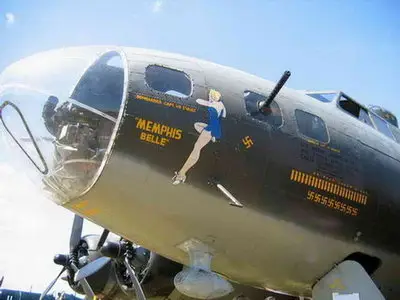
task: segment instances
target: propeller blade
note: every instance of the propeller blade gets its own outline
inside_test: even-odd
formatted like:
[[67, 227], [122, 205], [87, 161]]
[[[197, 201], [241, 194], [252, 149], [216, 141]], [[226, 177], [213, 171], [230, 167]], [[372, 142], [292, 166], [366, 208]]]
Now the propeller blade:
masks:
[[75, 281], [79, 281], [84, 278], [86, 278], [90, 276], [98, 271], [108, 263], [111, 261], [111, 258], [105, 257], [101, 257], [89, 263], [80, 269], [75, 273], [75, 277], [74, 279]]
[[[85, 278], [84, 278], [79, 281], [85, 293], [85, 295], [91, 299], [93, 299], [95, 295], [92, 289], [89, 284]], [[71, 266], [76, 274], [79, 270], [78, 268], [75, 264], [71, 264]]]
[[79, 280], [80, 284], [81, 284], [86, 296], [87, 296], [91, 299], [92, 299], [96, 296], [95, 295], [92, 289], [86, 279], [82, 279], [80, 282]]
[[70, 241], [70, 249], [71, 251], [74, 250], [79, 243], [81, 239], [83, 224], [83, 218], [80, 216], [75, 214], [72, 228], [71, 232]]
[[138, 279], [132, 267], [130, 266], [128, 258], [125, 258], [124, 263], [128, 271], [132, 281], [136, 294], [138, 300], [146, 300], [146, 298], [142, 288]]
[[98, 242], [97, 249], [98, 250], [102, 247], [108, 236], [109, 232], [109, 230], [105, 229], [104, 229], [100, 238]]
[[66, 269], [64, 266], [61, 271], [57, 276], [49, 285], [42, 293], [39, 299], [40, 300], [42, 300], [47, 294], [49, 292], [56, 282]]

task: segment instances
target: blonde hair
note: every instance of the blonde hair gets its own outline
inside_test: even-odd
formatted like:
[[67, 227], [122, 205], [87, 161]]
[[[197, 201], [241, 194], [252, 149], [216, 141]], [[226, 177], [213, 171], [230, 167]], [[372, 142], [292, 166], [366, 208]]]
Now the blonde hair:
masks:
[[209, 93], [209, 97], [210, 97], [215, 101], [219, 101], [221, 97], [221, 93], [214, 89], [210, 89]]

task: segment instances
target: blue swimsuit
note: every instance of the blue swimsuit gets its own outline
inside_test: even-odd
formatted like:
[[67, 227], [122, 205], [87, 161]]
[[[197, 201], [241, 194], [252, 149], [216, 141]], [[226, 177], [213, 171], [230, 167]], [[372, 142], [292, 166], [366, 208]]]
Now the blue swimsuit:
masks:
[[220, 139], [221, 135], [221, 130], [220, 119], [222, 114], [222, 110], [220, 114], [218, 112], [214, 107], [208, 107], [209, 116], [209, 120], [208, 124], [204, 129], [207, 131], [211, 132], [212, 137], [213, 137], [216, 139]]

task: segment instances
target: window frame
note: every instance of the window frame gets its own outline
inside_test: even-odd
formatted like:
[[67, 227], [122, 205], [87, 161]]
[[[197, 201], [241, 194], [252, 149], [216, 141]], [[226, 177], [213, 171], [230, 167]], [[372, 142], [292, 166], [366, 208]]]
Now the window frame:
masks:
[[[192, 97], [194, 93], [194, 84], [193, 77], [187, 72], [181, 69], [175, 67], [171, 67], [163, 64], [155, 63], [150, 63], [145, 67], [144, 74], [144, 82], [146, 87], [150, 90], [168, 97], [173, 97], [179, 99], [188, 99]], [[189, 95], [187, 96], [180, 96], [168, 94], [166, 92], [162, 92], [151, 87], [147, 81], [146, 78], [147, 71], [149, 67], [151, 67], [152, 66], [161, 67], [161, 68], [170, 70], [182, 73], [187, 77], [190, 83], [191, 90]]]
[[[384, 119], [377, 114], [371, 111], [369, 111], [370, 117], [374, 125], [377, 132], [378, 132], [387, 138], [391, 139], [392, 140], [397, 143], [398, 143], [397, 140], [394, 135], [390, 127], [389, 128], [389, 123]], [[388, 131], [391, 135], [391, 137], [388, 136], [379, 130], [378, 127], [375, 122], [372, 116], [379, 118], [385, 125], [388, 130]]]
[[[358, 105], [363, 109], [366, 110], [367, 113], [372, 123], [372, 128], [380, 134], [393, 141], [400, 144], [400, 142], [397, 142], [397, 140], [392, 132], [388, 122], [377, 114], [367, 108], [363, 105], [360, 104], [352, 98], [342, 92], [340, 92], [339, 96], [336, 101], [336, 106], [343, 112], [348, 115], [352, 118], [357, 120], [363, 124], [366, 125], [369, 125], [364, 122], [350, 113], [348, 112], [340, 106], [339, 102], [342, 97], [343, 96], [348, 99], [352, 101]], [[388, 136], [380, 131], [377, 126], [372, 116], [373, 115], [377, 117], [383, 121], [387, 127], [391, 135], [391, 137]], [[371, 126], [367, 126], [368, 128]]]
[[[390, 111], [380, 106], [376, 105], [369, 105], [369, 110], [375, 114], [379, 116], [383, 119], [389, 124], [394, 127], [399, 128], [399, 124], [397, 118], [397, 116], [395, 115]], [[395, 118], [396, 124], [393, 124], [388, 120], [379, 114], [376, 110], [377, 109], [382, 111], [385, 113], [389, 114]]]
[[[376, 125], [374, 123], [369, 110], [366, 110], [364, 116], [367, 116], [370, 122], [370, 124], [367, 123], [362, 120], [364, 119], [360, 119], [361, 113], [360, 114], [359, 118], [358, 119], [358, 120], [374, 129], [376, 129]], [[361, 112], [361, 110], [359, 111]]]
[[[400, 129], [392, 124], [388, 124], [389, 126], [389, 128], [391, 132], [394, 137], [394, 141], [398, 143], [399, 145], [400, 143]], [[399, 139], [397, 139], [397, 135], [396, 135], [398, 132]], [[397, 132], [395, 135], [394, 132], [395, 132], [397, 131]]]
[[[336, 91], [306, 91], [305, 94], [307, 96], [313, 98], [313, 100], [316, 100], [322, 103], [328, 104], [329, 103], [333, 103], [337, 101], [339, 96], [341, 95], [341, 93]], [[331, 94], [335, 96], [329, 101], [325, 101], [321, 100], [318, 98], [313, 97], [313, 95], [325, 95], [327, 94]]]
[[338, 95], [338, 96], [336, 99], [336, 105], [339, 109], [340, 110], [354, 119], [355, 119], [362, 123], [363, 124], [368, 125], [359, 118], [356, 117], [352, 114], [341, 107], [339, 103], [341, 98], [344, 97], [353, 102], [360, 107], [360, 108], [365, 110], [373, 126], [368, 126], [376, 129], [377, 129], [375, 124], [372, 120], [372, 117], [368, 114], [370, 113], [369, 109], [359, 103], [349, 96], [342, 92], [341, 91]]
[[[294, 117], [298, 134], [304, 139], [308, 140], [312, 140], [322, 144], [325, 145], [326, 145], [330, 144], [331, 140], [330, 133], [328, 129], [328, 127], [325, 121], [319, 116], [315, 114], [304, 110], [299, 108], [296, 108], [294, 111]], [[296, 116], [296, 111], [300, 111], [309, 115], [311, 115], [315, 117], [317, 117], [323, 122], [327, 135], [328, 139], [325, 143], [325, 141], [321, 141], [312, 137], [310, 137], [301, 132], [298, 124], [298, 120]]]
[[280, 125], [275, 127], [268, 123], [268, 122], [260, 120], [252, 116], [248, 110], [246, 105], [245, 94], [248, 93], [252, 93], [262, 97], [266, 99], [264, 100], [268, 99], [268, 96], [266, 96], [262, 93], [254, 91], [255, 90], [245, 89], [242, 93], [242, 97], [245, 111], [247, 116], [256, 121], [262, 124], [267, 124], [275, 129], [279, 129], [282, 128], [285, 123], [285, 119], [281, 107], [278, 102], [274, 98], [272, 102], [275, 102], [277, 106], [279, 109], [279, 111], [281, 118], [282, 121]]

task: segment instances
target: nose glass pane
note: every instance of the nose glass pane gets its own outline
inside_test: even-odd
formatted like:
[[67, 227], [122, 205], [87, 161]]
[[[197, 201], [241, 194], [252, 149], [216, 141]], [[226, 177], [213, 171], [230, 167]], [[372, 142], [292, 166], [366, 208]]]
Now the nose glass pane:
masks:
[[105, 155], [115, 125], [115, 121], [87, 108], [82, 107], [71, 99], [60, 99], [55, 96], [26, 89], [15, 89], [4, 92], [0, 97], [0, 104], [5, 103], [1, 113], [1, 118], [3, 123], [2, 130], [6, 132], [7, 137], [3, 140], [10, 151], [7, 151], [8, 161], [17, 165], [20, 171], [27, 172], [32, 180], [46, 190], [65, 200], [79, 196], [92, 184], [96, 177]]

